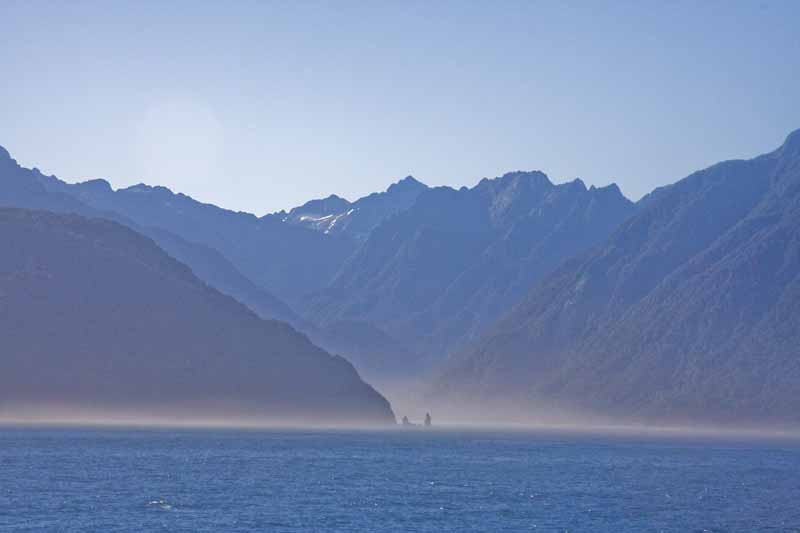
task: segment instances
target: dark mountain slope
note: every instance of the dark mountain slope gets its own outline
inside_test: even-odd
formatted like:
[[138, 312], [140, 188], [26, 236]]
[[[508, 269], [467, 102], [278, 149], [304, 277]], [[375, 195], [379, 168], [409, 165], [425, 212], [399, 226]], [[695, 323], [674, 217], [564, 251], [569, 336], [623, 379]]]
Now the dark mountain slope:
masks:
[[419, 367], [423, 362], [422, 356], [410, 349], [406, 343], [392, 337], [368, 322], [343, 320], [328, 324], [324, 327], [309, 326], [304, 330], [315, 343], [330, 352], [343, 355], [355, 365], [361, 375], [370, 383], [374, 384], [383, 391], [386, 383], [402, 382], [412, 377], [417, 377]]
[[0, 360], [0, 405], [7, 415], [17, 406], [99, 407], [110, 412], [131, 411], [151, 415], [193, 417], [247, 416], [270, 421], [391, 423], [394, 419], [387, 402], [360, 379], [350, 364], [321, 350], [284, 323], [262, 320], [244, 306], [200, 282], [187, 267], [168, 256], [150, 240], [112, 221], [16, 209], [0, 209], [0, 241], [4, 250], [0, 270], [0, 335], [4, 344]]
[[216, 250], [207, 246], [186, 241], [165, 230], [158, 228], [142, 228], [136, 225], [129, 225], [134, 229], [151, 238], [163, 249], [177, 260], [190, 266], [194, 274], [212, 287], [237, 299], [263, 318], [284, 321], [304, 331], [310, 326], [286, 303], [255, 284], [238, 271], [230, 261]]
[[436, 358], [471, 338], [521, 298], [530, 285], [566, 258], [599, 242], [633, 211], [633, 206], [615, 186], [587, 189], [580, 180], [556, 186], [541, 172], [515, 172], [493, 180], [484, 179], [473, 189], [435, 188], [422, 193], [412, 207], [389, 219], [373, 231], [365, 244], [345, 265], [330, 288], [310, 300], [303, 309], [310, 317], [323, 323], [340, 320], [370, 321], [396, 338], [413, 339], [415, 348]]
[[800, 421], [800, 184], [800, 132], [793, 133], [779, 150], [752, 160], [723, 162], [643, 198], [641, 211], [621, 226], [605, 244], [563, 267], [532, 291], [526, 300], [456, 361], [440, 382], [440, 389], [481, 399], [504, 396], [529, 407], [556, 406], [631, 418], [678, 422], [701, 420], [758, 423], [795, 423]]

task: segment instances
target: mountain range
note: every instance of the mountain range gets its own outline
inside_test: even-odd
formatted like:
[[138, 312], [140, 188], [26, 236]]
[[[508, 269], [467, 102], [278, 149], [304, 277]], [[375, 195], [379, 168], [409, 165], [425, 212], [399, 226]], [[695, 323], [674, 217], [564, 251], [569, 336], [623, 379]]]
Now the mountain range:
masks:
[[564, 263], [529, 292], [522, 303], [505, 315], [488, 332], [451, 360], [446, 371], [439, 377], [436, 395], [487, 403], [500, 398], [519, 407], [518, 418], [552, 408], [647, 422], [692, 423], [699, 420], [741, 424], [798, 423], [800, 390], [800, 129], [774, 152], [753, 159], [722, 162], [655, 191], [640, 200], [637, 212], [600, 245]]
[[512, 172], [495, 179], [483, 179], [475, 187], [456, 189], [441, 187], [424, 191], [413, 205], [374, 229], [367, 240], [343, 266], [328, 288], [313, 295], [299, 309], [310, 319], [322, 324], [338, 320], [369, 321], [395, 338], [408, 339], [412, 348], [434, 362], [452, 350], [471, 340], [508, 308], [516, 304], [529, 287], [565, 259], [600, 242], [634, 211], [634, 204], [624, 197], [616, 185], [600, 188], [587, 188], [580, 179], [555, 186], [542, 172]]
[[542, 172], [514, 172], [495, 179], [483, 179], [473, 188], [428, 187], [409, 175], [383, 191], [352, 202], [333, 196], [261, 218], [204, 204], [163, 187], [143, 185], [114, 190], [107, 181], [98, 179], [72, 184], [20, 166], [7, 157], [7, 173], [15, 176], [13, 187], [6, 181], [6, 195], [15, 188], [27, 190], [25, 198], [10, 198], [5, 204], [110, 218], [154, 239], [169, 254], [188, 265], [204, 282], [244, 303], [264, 318], [286, 320], [325, 349], [347, 356], [370, 380], [395, 381], [421, 377], [453, 351], [473, 339], [509, 306], [515, 305], [533, 283], [566, 258], [599, 242], [635, 209], [615, 185], [588, 188], [579, 180], [555, 186]]
[[[655, 423], [796, 424], [800, 355], [797, 337], [800, 295], [800, 132], [794, 132], [777, 151], [750, 160], [724, 161], [630, 202], [615, 185], [588, 188], [580, 179], [556, 184], [540, 171], [518, 171], [479, 181], [473, 188], [428, 187], [409, 175], [382, 191], [351, 201], [334, 195], [262, 217], [226, 210], [158, 186], [139, 185], [115, 190], [104, 179], [72, 184], [19, 165], [0, 148], [0, 205], [41, 211], [76, 214], [93, 224], [102, 219], [149, 242], [210, 291], [253, 311], [259, 323], [288, 322], [314, 350], [342, 355], [371, 383], [416, 395], [420, 384], [432, 380], [425, 403], [499, 419], [530, 422], [554, 413], [593, 419]], [[6, 234], [8, 240], [25, 225], [16, 220]], [[362, 391], [363, 382], [356, 378], [352, 390]], [[56, 227], [74, 218], [51, 219]], [[48, 239], [62, 239], [55, 227]], [[172, 312], [183, 312], [180, 299]]]
[[355, 243], [346, 236], [328, 235], [300, 226], [282, 223], [273, 217], [257, 217], [251, 214], [226, 210], [213, 205], [199, 202], [183, 194], [175, 193], [164, 187], [141, 184], [121, 189], [113, 190], [107, 181], [98, 179], [76, 184], [68, 184], [54, 177], [35, 172], [35, 176], [48, 191], [69, 195], [97, 211], [114, 213], [142, 227], [153, 227], [166, 231], [188, 242], [204, 245], [220, 252], [244, 275], [258, 286], [285, 301], [290, 302], [309, 292], [325, 287], [340, 265], [355, 249]]
[[[140, 185], [114, 190], [106, 180], [98, 179], [72, 184], [42, 173], [37, 169], [25, 169], [7, 155], [5, 166], [6, 181], [0, 197], [6, 196], [5, 205], [38, 208], [110, 218], [153, 238], [169, 254], [188, 265], [203, 281], [247, 305], [264, 318], [289, 322], [326, 349], [345, 354], [370, 375], [394, 375], [410, 361], [419, 359], [407, 346], [368, 322], [343, 319], [329, 322], [322, 327], [296, 313], [286, 300], [296, 300], [303, 294], [319, 290], [358, 245], [361, 234], [409, 205], [426, 186], [409, 176], [392, 185], [384, 192], [371, 194], [354, 202], [314, 200], [286, 214], [275, 214], [262, 217], [222, 209], [159, 186]], [[332, 232], [322, 227], [300, 223], [301, 213], [313, 212], [316, 217], [327, 217], [324, 206], [343, 222]], [[343, 212], [334, 210], [337, 205], [347, 209]]]

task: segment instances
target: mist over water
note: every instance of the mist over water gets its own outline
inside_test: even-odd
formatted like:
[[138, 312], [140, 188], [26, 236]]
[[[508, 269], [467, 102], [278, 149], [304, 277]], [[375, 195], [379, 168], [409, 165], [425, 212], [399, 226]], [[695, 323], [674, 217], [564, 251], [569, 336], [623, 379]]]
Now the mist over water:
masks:
[[27, 427], [129, 427], [152, 428], [226, 428], [234, 429], [295, 428], [337, 428], [360, 429], [390, 428], [395, 425], [390, 421], [369, 423], [355, 419], [339, 419], [308, 414], [301, 417], [288, 414], [261, 414], [231, 406], [226, 409], [208, 409], [203, 406], [183, 407], [166, 406], [162, 409], [128, 407], [124, 408], [78, 405], [35, 404], [0, 407], [0, 425]]
[[794, 423], [777, 423], [766, 421], [737, 421], [732, 410], [731, 421], [713, 421], [691, 416], [656, 417], [615, 415], [598, 411], [572, 409], [553, 403], [542, 402], [539, 407], [532, 407], [529, 403], [516, 401], [511, 397], [498, 396], [491, 398], [457, 395], [444, 398], [431, 393], [431, 379], [402, 380], [366, 379], [389, 400], [398, 422], [406, 415], [412, 423], [422, 423], [427, 413], [432, 415], [434, 426], [454, 429], [484, 431], [528, 431], [563, 432], [571, 434], [671, 437], [676, 436], [692, 437], [761, 438], [800, 438], [800, 431]]
[[[426, 397], [424, 384], [410, 385], [395, 382], [382, 391], [391, 402], [397, 423], [373, 423], [308, 416], [301, 417], [255, 414], [232, 407], [228, 410], [209, 410], [200, 406], [181, 409], [166, 407], [160, 410], [59, 404], [31, 404], [0, 407], [0, 428], [26, 428], [38, 430], [58, 429], [82, 431], [122, 430], [136, 428], [142, 431], [175, 431], [186, 430], [209, 431], [337, 431], [479, 433], [502, 433], [568, 436], [572, 438], [647, 439], [663, 440], [678, 439], [722, 439], [738, 443], [777, 440], [800, 443], [800, 431], [794, 426], [759, 424], [720, 424], [702, 423], [689, 419], [669, 423], [586, 413], [553, 408], [536, 411], [506, 402], [449, 404], [436, 402]], [[432, 415], [433, 425], [429, 428], [421, 426], [427, 413]], [[400, 422], [406, 415], [416, 427], [404, 428]]]

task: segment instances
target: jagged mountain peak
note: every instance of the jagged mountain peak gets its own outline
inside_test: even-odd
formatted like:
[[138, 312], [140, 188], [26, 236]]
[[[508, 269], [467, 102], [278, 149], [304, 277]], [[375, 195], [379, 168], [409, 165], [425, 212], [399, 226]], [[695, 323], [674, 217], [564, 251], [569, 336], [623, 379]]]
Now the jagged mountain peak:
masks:
[[96, 178], [85, 181], [79, 184], [82, 187], [91, 190], [101, 192], [113, 192], [113, 189], [111, 185], [107, 180], [100, 178]]
[[287, 213], [277, 213], [267, 216], [290, 225], [305, 227], [326, 234], [338, 234], [346, 236], [358, 242], [366, 239], [372, 230], [389, 217], [410, 207], [421, 193], [429, 188], [411, 176], [407, 176], [388, 187], [385, 192], [375, 192], [351, 202], [336, 195], [331, 195], [326, 198], [312, 200], [292, 209]]
[[582, 191], [586, 191], [588, 190], [584, 181], [580, 178], [575, 178], [575, 179], [567, 183], [567, 185], [580, 190]]
[[153, 186], [144, 183], [140, 183], [135, 185], [120, 189], [121, 192], [144, 193], [148, 193], [167, 194], [171, 195], [176, 194], [168, 188], [164, 186], [157, 185]]
[[332, 194], [323, 199], [317, 199], [311, 200], [299, 207], [293, 208], [289, 213], [290, 215], [306, 213], [319, 216], [324, 215], [337, 214], [348, 209], [352, 203], [336, 194]]
[[530, 182], [548, 185], [553, 185], [548, 176], [543, 172], [539, 170], [524, 171], [520, 170], [504, 173], [500, 178], [501, 181], [514, 180], [516, 181], [525, 180]]
[[613, 182], [607, 185], [599, 187], [592, 185], [588, 190], [593, 193], [598, 194], [616, 196], [624, 199], [630, 201], [624, 194], [617, 183]]
[[510, 187], [516, 187], [525, 185], [530, 186], [539, 186], [552, 187], [553, 185], [548, 176], [544, 173], [538, 170], [532, 171], [526, 171], [516, 170], [504, 174], [498, 177], [492, 178], [482, 178], [476, 186], [475, 189], [504, 189]]
[[386, 192], [390, 193], [394, 192], [415, 191], [426, 189], [427, 186], [409, 174], [408, 176], [394, 183], [387, 188]]

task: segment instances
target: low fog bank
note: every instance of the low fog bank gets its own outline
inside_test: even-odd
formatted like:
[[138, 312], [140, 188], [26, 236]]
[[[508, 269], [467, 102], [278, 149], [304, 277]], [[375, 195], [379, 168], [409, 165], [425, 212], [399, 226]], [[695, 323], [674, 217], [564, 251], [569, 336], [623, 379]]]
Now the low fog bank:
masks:
[[376, 379], [373, 384], [391, 403], [399, 421], [405, 415], [414, 423], [422, 422], [426, 414], [430, 412], [435, 427], [496, 430], [529, 430], [580, 433], [647, 435], [673, 435], [770, 437], [800, 438], [800, 425], [788, 422], [749, 420], [736, 420], [736, 413], [731, 413], [728, 420], [675, 415], [671, 416], [619, 415], [569, 408], [553, 403], [533, 407], [528, 403], [506, 398], [492, 398], [450, 395], [445, 398], [431, 394], [431, 384], [425, 381], [405, 382], [384, 382]]
[[[542, 434], [647, 437], [692, 437], [800, 439], [800, 427], [787, 424], [725, 423], [683, 419], [648, 419], [632, 417], [618, 417], [545, 406], [536, 410], [506, 401], [477, 401], [462, 398], [458, 401], [434, 401], [425, 395], [426, 387], [424, 383], [408, 384], [393, 382], [374, 385], [391, 401], [398, 420], [405, 416], [419, 426], [429, 412], [434, 422], [430, 431], [516, 431]], [[361, 421], [309, 415], [287, 416], [257, 414], [233, 408], [228, 409], [195, 407], [154, 409], [150, 407], [126, 408], [54, 404], [6, 404], [0, 408], [0, 425], [23, 426], [73, 426], [235, 429], [301, 429], [404, 430], [401, 424], [365, 423]]]
[[17, 404], [0, 406], [0, 424], [25, 426], [30, 425], [101, 426], [136, 427], [213, 428], [319, 428], [380, 429], [397, 427], [392, 423], [365, 423], [362, 419], [334, 418], [323, 416], [316, 417], [311, 414], [295, 415], [267, 415], [249, 412], [232, 408], [230, 410], [195, 407], [154, 409], [150, 408], [124, 408], [53, 404]]

